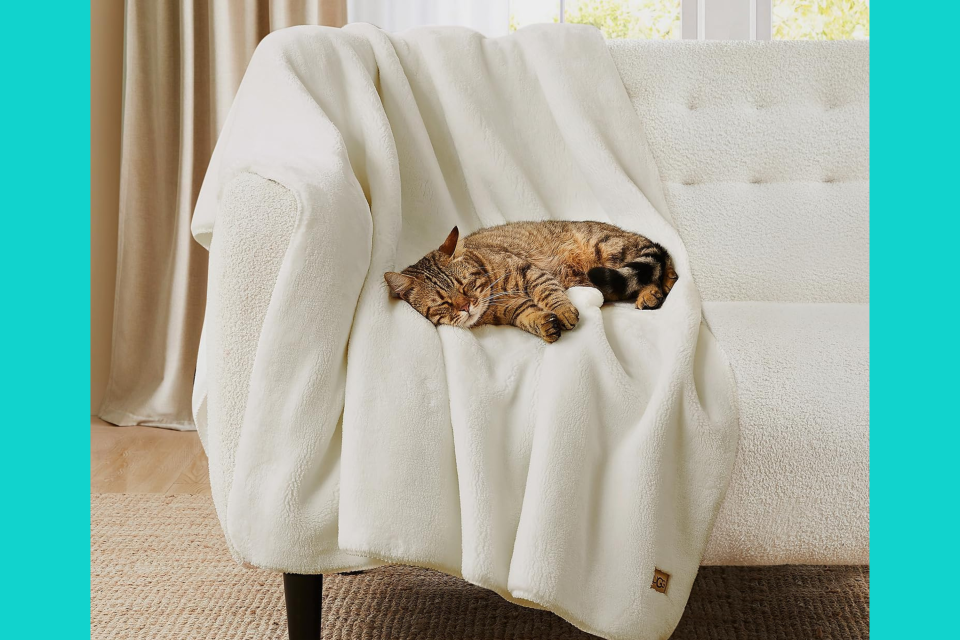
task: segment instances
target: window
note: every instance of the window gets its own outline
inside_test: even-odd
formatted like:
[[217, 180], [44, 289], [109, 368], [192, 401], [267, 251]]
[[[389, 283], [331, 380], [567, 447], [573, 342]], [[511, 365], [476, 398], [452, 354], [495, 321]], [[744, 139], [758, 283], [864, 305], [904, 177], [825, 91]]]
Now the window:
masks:
[[608, 38], [663, 39], [683, 38], [688, 39], [815, 39], [824, 40], [869, 38], [869, 0], [509, 0], [509, 32], [530, 24], [548, 22], [565, 22], [595, 25]]
[[772, 34], [774, 39], [796, 40], [801, 39], [832, 40], [845, 39], [869, 39], [869, 0], [773, 0], [772, 13]]

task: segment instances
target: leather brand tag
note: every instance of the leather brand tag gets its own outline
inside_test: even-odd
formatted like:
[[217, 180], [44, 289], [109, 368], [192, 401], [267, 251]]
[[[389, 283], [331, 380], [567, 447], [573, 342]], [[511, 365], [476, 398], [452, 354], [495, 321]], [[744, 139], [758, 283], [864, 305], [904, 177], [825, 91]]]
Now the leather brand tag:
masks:
[[651, 588], [660, 593], [665, 593], [666, 591], [670, 575], [663, 571], [657, 568], [655, 568], [653, 580]]

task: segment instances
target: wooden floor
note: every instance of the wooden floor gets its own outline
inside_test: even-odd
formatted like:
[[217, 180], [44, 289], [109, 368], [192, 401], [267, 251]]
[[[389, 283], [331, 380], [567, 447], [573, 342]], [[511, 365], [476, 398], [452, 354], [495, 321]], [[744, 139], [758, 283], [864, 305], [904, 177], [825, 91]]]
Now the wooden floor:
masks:
[[196, 432], [183, 432], [151, 427], [116, 427], [92, 417], [91, 434], [91, 493], [201, 494], [210, 494], [210, 489], [206, 457]]

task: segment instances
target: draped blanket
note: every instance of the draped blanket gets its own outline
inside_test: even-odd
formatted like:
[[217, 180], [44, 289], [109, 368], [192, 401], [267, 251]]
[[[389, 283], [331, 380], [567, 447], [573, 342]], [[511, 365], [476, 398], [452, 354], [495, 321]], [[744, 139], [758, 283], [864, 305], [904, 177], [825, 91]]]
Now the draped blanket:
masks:
[[[610, 639], [667, 638], [683, 611], [730, 475], [738, 434], [735, 384], [726, 360], [701, 318], [701, 304], [682, 242], [670, 223], [657, 168], [600, 32], [581, 25], [543, 25], [493, 40], [460, 28], [428, 28], [392, 35], [365, 24], [343, 28], [297, 27], [266, 37], [251, 62], [209, 167], [193, 222], [194, 236], [216, 255], [229, 182], [252, 173], [272, 181], [295, 202], [296, 213], [262, 325], [249, 328], [257, 346], [247, 389], [217, 389], [214, 362], [223, 360], [215, 333], [250, 320], [217, 315], [220, 293], [212, 283], [195, 392], [196, 420], [210, 459], [213, 494], [229, 546], [239, 561], [289, 572], [334, 572], [392, 562], [424, 566], [462, 577], [520, 604], [550, 609], [582, 629]], [[455, 224], [464, 233], [508, 221], [542, 219], [603, 220], [644, 235], [668, 248], [680, 279], [659, 311], [639, 311], [627, 303], [605, 305], [595, 288], [570, 289], [581, 323], [550, 345], [513, 327], [437, 328], [387, 292], [382, 273], [403, 268], [437, 246]], [[232, 399], [243, 407], [231, 421], [214, 409]], [[268, 244], [275, 221], [266, 209], [258, 223]]]

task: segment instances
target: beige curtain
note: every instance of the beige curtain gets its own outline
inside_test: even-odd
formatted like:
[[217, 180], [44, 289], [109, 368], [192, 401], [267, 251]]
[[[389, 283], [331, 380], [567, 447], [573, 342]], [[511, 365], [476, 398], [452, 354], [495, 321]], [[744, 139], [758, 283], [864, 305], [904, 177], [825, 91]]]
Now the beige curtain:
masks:
[[259, 41], [272, 30], [300, 24], [344, 25], [346, 18], [346, 0], [128, 0], [126, 4], [118, 266], [110, 378], [98, 416], [116, 425], [151, 425], [192, 430], [191, 392], [204, 307], [207, 253], [193, 241], [190, 232], [191, 215], [212, 149], [250, 57]]

